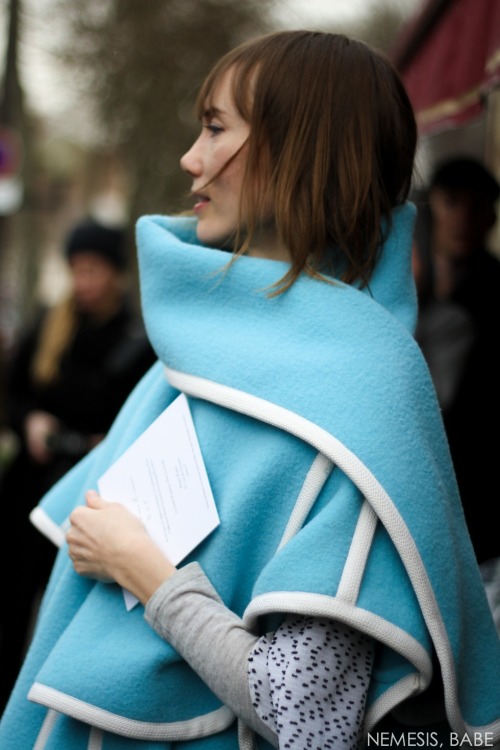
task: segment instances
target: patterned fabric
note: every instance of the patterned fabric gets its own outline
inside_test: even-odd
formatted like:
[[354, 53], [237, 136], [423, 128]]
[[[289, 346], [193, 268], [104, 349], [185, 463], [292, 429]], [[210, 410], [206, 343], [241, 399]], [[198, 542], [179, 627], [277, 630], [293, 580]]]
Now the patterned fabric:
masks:
[[362, 633], [340, 623], [322, 618], [287, 616], [282, 624], [271, 637], [265, 636], [259, 640], [249, 660], [249, 681], [254, 706], [262, 721], [278, 735], [280, 749], [297, 748], [316, 750], [331, 750], [340, 746], [345, 750], [356, 750], [362, 737], [364, 708], [373, 664], [373, 641]]

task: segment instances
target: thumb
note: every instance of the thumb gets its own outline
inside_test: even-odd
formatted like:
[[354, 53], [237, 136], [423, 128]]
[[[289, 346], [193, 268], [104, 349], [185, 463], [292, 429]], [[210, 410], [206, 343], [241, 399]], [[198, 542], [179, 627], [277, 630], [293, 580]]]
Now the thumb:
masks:
[[88, 507], [96, 509], [102, 508], [105, 505], [106, 501], [99, 495], [97, 491], [93, 490], [88, 490], [85, 494], [86, 503]]

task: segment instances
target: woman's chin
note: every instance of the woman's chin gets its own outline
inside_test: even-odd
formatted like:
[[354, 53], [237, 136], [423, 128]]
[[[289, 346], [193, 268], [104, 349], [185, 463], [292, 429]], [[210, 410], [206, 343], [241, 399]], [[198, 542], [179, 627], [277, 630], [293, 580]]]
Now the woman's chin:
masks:
[[232, 252], [234, 245], [234, 233], [230, 236], [222, 235], [216, 235], [202, 231], [198, 226], [197, 233], [197, 238], [200, 244], [212, 248]]

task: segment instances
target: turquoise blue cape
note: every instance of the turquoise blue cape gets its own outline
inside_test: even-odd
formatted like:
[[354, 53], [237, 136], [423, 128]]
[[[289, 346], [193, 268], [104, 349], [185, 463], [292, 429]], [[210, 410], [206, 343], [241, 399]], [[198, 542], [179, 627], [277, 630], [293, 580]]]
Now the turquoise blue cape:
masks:
[[[238, 747], [234, 718], [167, 642], [162, 641], [145, 622], [141, 606], [126, 612], [119, 587], [80, 578], [72, 569], [63, 540], [67, 515], [110, 465], [182, 390], [187, 394], [222, 525], [185, 561], [198, 560], [227, 605], [260, 633], [272, 627], [284, 612], [303, 612], [340, 619], [373, 636], [378, 644], [366, 715], [366, 732], [391, 710], [403, 719], [426, 721], [441, 703], [452, 731], [482, 737], [487, 745], [500, 738], [500, 648], [466, 529], [438, 406], [427, 369], [412, 336], [417, 308], [410, 261], [414, 208], [409, 205], [398, 209], [369, 290], [302, 277], [285, 294], [269, 299], [269, 287], [286, 273], [287, 263], [244, 257], [225, 270], [229, 254], [197, 245], [193, 218], [142, 217], [137, 225], [142, 301], [147, 331], [160, 360], [133, 391], [104, 442], [55, 486], [32, 515], [33, 521], [61, 547], [41, 609], [36, 633], [15, 690], [0, 725], [1, 750], [26, 750], [44, 737], [43, 750], [95, 747], [151, 750], [176, 744], [202, 750]], [[433, 681], [442, 698], [429, 709], [418, 698]]]

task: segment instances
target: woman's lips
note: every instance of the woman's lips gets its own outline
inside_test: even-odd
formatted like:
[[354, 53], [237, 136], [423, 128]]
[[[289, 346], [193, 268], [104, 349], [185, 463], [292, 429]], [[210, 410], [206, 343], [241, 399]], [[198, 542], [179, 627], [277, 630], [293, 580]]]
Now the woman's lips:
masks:
[[196, 201], [192, 210], [196, 213], [200, 212], [210, 201], [210, 199], [206, 196], [198, 194], [194, 196], [195, 200]]

